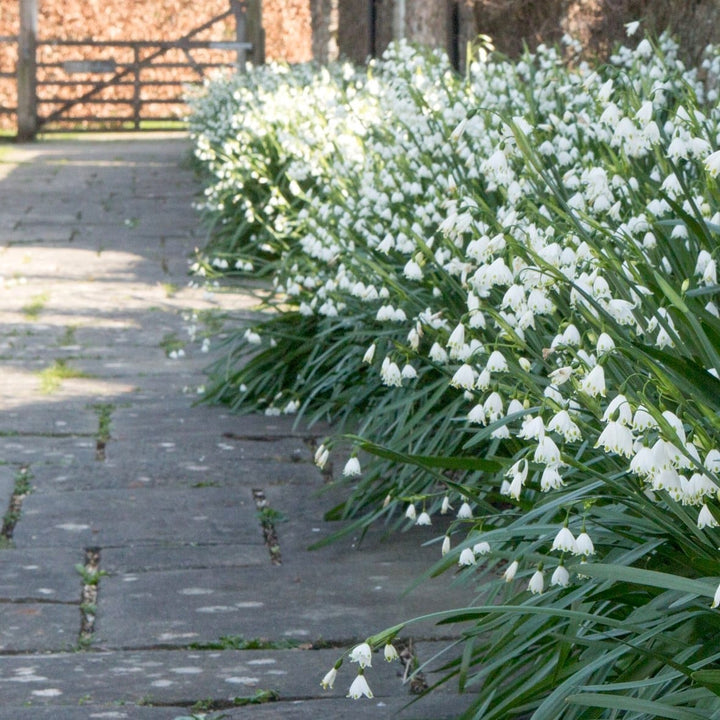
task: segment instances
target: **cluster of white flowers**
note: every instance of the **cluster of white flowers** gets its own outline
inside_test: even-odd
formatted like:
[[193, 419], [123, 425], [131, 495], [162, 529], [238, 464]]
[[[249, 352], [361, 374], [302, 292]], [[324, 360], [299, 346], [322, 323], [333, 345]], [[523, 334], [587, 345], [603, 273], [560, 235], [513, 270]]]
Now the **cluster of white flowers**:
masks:
[[[514, 63], [478, 58], [460, 79], [442, 55], [423, 53], [404, 44], [394, 46], [364, 81], [356, 77], [340, 94], [327, 73], [314, 88], [316, 99], [299, 104], [300, 83], [274, 80], [266, 87], [236, 88], [244, 112], [259, 95], [264, 113], [292, 119], [276, 138], [292, 150], [292, 179], [323, 178], [323, 182], [305, 186], [302, 206], [290, 217], [295, 239], [274, 276], [274, 294], [291, 312], [340, 328], [364, 326], [352, 382], [360, 376], [368, 389], [414, 398], [413, 391], [436, 382], [435, 411], [452, 402], [457, 423], [442, 437], [455, 452], [474, 435], [504, 461], [501, 471], [466, 473], [466, 492], [439, 487], [436, 475], [410, 491], [396, 478], [387, 495], [411, 524], [430, 525], [434, 512], [449, 513], [457, 495], [456, 521], [442, 540], [442, 555], [453, 553], [460, 568], [477, 568], [479, 558], [501, 558], [508, 583], [521, 571], [526, 550], [476, 498], [492, 497], [514, 517], [559, 492], [569, 497], [561, 530], [541, 531], [532, 547], [527, 589], [534, 595], [545, 592], [545, 565], [553, 567], [550, 586], [562, 589], [578, 579], [565, 567], [566, 557], [587, 563], [609, 536], [599, 521], [604, 491], [572, 490], [597, 465], [644, 501], [693, 510], [699, 530], [710, 531], [719, 524], [720, 448], [706, 403], [641, 372], [628, 372], [640, 350], [660, 360], [685, 354], [687, 302], [711, 325], [720, 317], [717, 271], [720, 216], [716, 179], [720, 171], [720, 108], [703, 102], [716, 96], [679, 62], [674, 42], [663, 36], [658, 53], [648, 40], [617, 51], [610, 62], [619, 72], [602, 73], [582, 63], [570, 71], [558, 50], [544, 47]], [[210, 206], [230, 188], [240, 199], [242, 187], [233, 187], [234, 169], [255, 138], [228, 149], [228, 137], [261, 134], [237, 114], [220, 118], [216, 138], [207, 143], [206, 110], [200, 117], [200, 155], [225, 146], [226, 156], [207, 159], [219, 179], [207, 196]], [[689, 357], [694, 372], [714, 383], [720, 368], [717, 348], [701, 346], [702, 356]], [[362, 668], [349, 696], [372, 696], [363, 674], [366, 648], [360, 646], [350, 655]], [[276, 411], [309, 389], [302, 379], [270, 401]], [[720, 56], [710, 49], [704, 79], [720, 76]], [[363, 475], [355, 453], [342, 474], [354, 482]], [[268, 343], [270, 339], [249, 329], [246, 343]], [[330, 449], [323, 445], [315, 456], [319, 467], [327, 463]], [[319, 96], [328, 104], [313, 121]], [[463, 532], [465, 538], [452, 549], [451, 535]], [[337, 667], [323, 681], [332, 687]]]

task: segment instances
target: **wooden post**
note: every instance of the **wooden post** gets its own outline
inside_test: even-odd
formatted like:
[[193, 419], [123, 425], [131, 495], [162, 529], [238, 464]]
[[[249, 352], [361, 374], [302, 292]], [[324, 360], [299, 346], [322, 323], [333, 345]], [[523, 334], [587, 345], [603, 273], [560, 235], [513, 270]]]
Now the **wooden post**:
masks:
[[265, 35], [262, 23], [262, 0], [248, 0], [246, 12], [245, 23], [246, 38], [252, 45], [250, 52], [250, 61], [255, 66], [264, 64], [265, 60]]
[[392, 32], [393, 40], [398, 41], [404, 39], [406, 36], [406, 7], [405, 0], [394, 0], [393, 13]]
[[18, 42], [17, 87], [17, 123], [18, 127], [17, 136], [18, 140], [23, 141], [33, 140], [37, 133], [38, 126], [36, 84], [36, 57], [38, 16], [37, 5], [37, 0], [20, 0], [20, 30]]

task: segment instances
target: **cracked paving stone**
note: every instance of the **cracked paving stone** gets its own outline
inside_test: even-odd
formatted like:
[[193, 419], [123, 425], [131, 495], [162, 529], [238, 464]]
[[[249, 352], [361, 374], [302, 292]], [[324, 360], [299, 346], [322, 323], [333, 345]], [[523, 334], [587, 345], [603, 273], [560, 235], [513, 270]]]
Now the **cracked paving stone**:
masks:
[[[103, 578], [96, 628], [96, 644], [106, 648], [141, 647], [160, 645], [175, 646], [208, 641], [224, 635], [260, 636], [278, 640], [321, 641], [330, 638], [364, 637], [369, 633], [395, 624], [400, 620], [455, 606], [457, 602], [457, 590], [441, 578], [405, 595], [404, 591], [427, 565], [423, 563], [404, 563], [402, 571], [397, 562], [378, 563], [372, 552], [364, 556], [356, 555], [328, 564], [319, 556], [302, 564], [285, 564], [268, 568], [253, 566], [240, 569], [230, 568], [220, 573], [208, 569], [121, 574]], [[430, 621], [416, 625], [422, 637], [444, 637], [452, 633], [448, 628], [438, 629]], [[335, 583], [331, 578], [343, 578]]]
[[159, 544], [167, 542], [221, 543], [252, 543], [258, 536], [257, 524], [254, 520], [254, 506], [249, 495], [245, 498], [236, 488], [201, 487], [187, 490], [139, 489], [129, 492], [125, 490], [99, 490], [79, 492], [32, 493], [24, 499], [22, 517], [15, 529], [13, 538], [17, 547], [45, 546], [72, 547]]
[[[34, 651], [45, 652], [69, 650], [77, 645], [79, 625], [79, 610], [77, 605], [42, 603], [0, 603], [0, 615], [2, 619], [0, 626], [0, 652], [7, 653]], [[77, 597], [79, 597], [79, 582], [78, 587]]]
[[79, 549], [32, 548], [30, 549], [0, 549], [0, 601], [11, 601], [15, 602], [33, 600], [40, 601], [73, 603], [78, 601], [81, 579], [74, 566], [83, 560], [84, 552]]
[[[322, 690], [319, 682], [343, 650], [268, 649], [264, 650], [185, 650], [106, 652], [0, 657], [0, 688], [4, 706], [31, 703], [39, 708], [48, 704], [70, 706], [85, 702], [101, 705], [115, 703], [120, 711], [123, 704], [139, 703], [172, 706], [188, 705], [200, 699], [228, 701], [236, 697], [251, 697], [261, 690], [271, 690], [277, 693], [279, 701], [265, 705], [269, 712], [287, 708], [293, 699], [318, 698], [325, 702], [340, 700], [345, 711], [360, 709], [362, 704], [350, 704], [345, 695], [356, 673], [356, 667], [348, 662], [341, 669], [333, 689]], [[388, 664], [376, 653], [374, 666], [365, 673], [375, 695], [375, 703], [391, 699], [396, 710], [398, 698], [404, 704], [412, 699], [408, 686], [402, 684], [402, 666], [398, 663]], [[436, 642], [417, 646], [420, 660], [429, 660], [441, 647]], [[447, 686], [438, 692], [442, 705], [458, 708], [460, 704], [453, 702], [451, 687]], [[260, 710], [260, 706], [252, 706], [252, 718]]]

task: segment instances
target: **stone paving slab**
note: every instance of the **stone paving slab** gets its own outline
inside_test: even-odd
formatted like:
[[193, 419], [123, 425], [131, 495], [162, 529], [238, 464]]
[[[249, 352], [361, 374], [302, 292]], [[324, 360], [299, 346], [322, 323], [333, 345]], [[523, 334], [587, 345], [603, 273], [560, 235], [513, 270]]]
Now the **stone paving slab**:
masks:
[[38, 463], [68, 466], [78, 463], [85, 465], [92, 464], [95, 460], [96, 442], [93, 436], [35, 435], [11, 436], [7, 437], [0, 437], [0, 458], [5, 462], [17, 464]]
[[14, 491], [16, 470], [12, 467], [8, 466], [0, 466], [0, 516], [3, 515], [8, 508], [12, 496]]
[[185, 489], [203, 487], [233, 487], [244, 493], [247, 488], [265, 487], [281, 481], [283, 474], [291, 470], [295, 482], [308, 485], [317, 481], [316, 469], [308, 464], [288, 464], [271, 458], [267, 460], [246, 460], [231, 454], [219, 461], [208, 462], [208, 455], [204, 453], [189, 457], [184, 453], [167, 453], [148, 446], [139, 446], [138, 451], [158, 454], [152, 461], [134, 454], [130, 448], [120, 452], [111, 439], [106, 448], [106, 461], [90, 467], [75, 465], [34, 465], [33, 470], [33, 487], [39, 492], [71, 490], [158, 488]]
[[[36, 405], [37, 412], [28, 412], [27, 409], [21, 410], [5, 410], [0, 413], [0, 435], [13, 434], [39, 436], [72, 432], [75, 435], [93, 436], [98, 431], [98, 421], [97, 416], [90, 406], [93, 402], [68, 400], [61, 403], [57, 402], [41, 402]], [[3, 454], [0, 450], [0, 460]]]
[[0, 602], [11, 601], [15, 602], [32, 600], [74, 603], [79, 601], [81, 590], [81, 578], [74, 566], [85, 562], [85, 553], [79, 549], [65, 549], [45, 548], [19, 549], [0, 549]]
[[449, 704], [446, 698], [431, 697], [410, 705], [403, 699], [390, 698], [352, 701], [347, 699], [334, 698], [307, 700], [282, 701], [203, 713], [193, 713], [192, 709], [185, 707], [151, 707], [126, 704], [121, 706], [116, 704], [100, 705], [84, 702], [78, 707], [69, 706], [27, 707], [8, 706], [0, 707], [0, 720], [116, 720], [194, 720], [199, 717], [208, 720], [317, 720], [321, 718], [350, 718], [354, 720], [387, 720], [397, 718], [401, 720], [451, 720], [469, 705], [469, 699], [455, 701]]
[[222, 570], [248, 566], [267, 566], [269, 558], [268, 548], [259, 540], [253, 544], [207, 544], [207, 545], [180, 543], [156, 545], [151, 548], [144, 546], [128, 546], [102, 549], [102, 569], [111, 574], [133, 575], [139, 573], [163, 570], [222, 569]]
[[254, 520], [255, 508], [251, 493], [247, 491], [244, 497], [233, 488], [200, 487], [188, 490], [140, 489], [129, 492], [122, 490], [100, 490], [30, 494], [23, 503], [23, 517], [16, 527], [13, 539], [18, 547], [84, 547], [153, 544], [168, 542], [250, 542], [261, 536], [259, 523]]
[[267, 416], [261, 415], [247, 416], [230, 413], [225, 407], [203, 404], [198, 396], [186, 397], [174, 394], [163, 399], [162, 405], [155, 400], [140, 402], [134, 397], [131, 405], [119, 406], [113, 414], [113, 431], [123, 436], [132, 437], [139, 433], [144, 434], [146, 427], [173, 428], [186, 425], [224, 436], [223, 442], [230, 444], [242, 441], [293, 443], [293, 452], [302, 446], [301, 439], [312, 438], [327, 433], [328, 428], [319, 426], [311, 428], [301, 426], [297, 427], [295, 418], [288, 416]]
[[[152, 488], [192, 489], [206, 487], [233, 487], [244, 493], [249, 488], [262, 488], [277, 482], [282, 472], [288, 470], [288, 465], [271, 460], [267, 461], [258, 460], [238, 463], [229, 458], [223, 464], [207, 463], [205, 455], [194, 459], [162, 458], [156, 462], [148, 462], [134, 457], [126, 462], [122, 460], [109, 460], [89, 466], [70, 463], [33, 465], [32, 489], [36, 493], [50, 493], [64, 491], [106, 490]], [[313, 483], [316, 479], [313, 466], [299, 464], [292, 466], [293, 476], [297, 482]]]
[[[403, 591], [424, 568], [421, 563], [403, 562], [404, 576], [399, 576], [398, 563], [377, 564], [371, 555], [323, 564], [319, 558], [313, 566], [274, 566], [269, 570], [251, 566], [218, 574], [208, 569], [126, 574], [103, 578], [96, 630], [98, 647], [110, 648], [186, 645], [190, 642], [211, 642], [225, 635], [237, 635], [318, 642], [331, 639], [347, 642], [353, 638], [364, 637], [409, 618], [457, 605], [458, 591], [439, 580], [424, 584], [421, 590], [404, 595]], [[447, 637], [451, 630], [435, 628], [434, 624], [427, 622], [412, 626], [425, 637]]]
[[[113, 703], [105, 705], [97, 705], [84, 702], [74, 706], [66, 706], [55, 704], [43, 707], [35, 705], [14, 706], [10, 704], [3, 704], [0, 708], [0, 720], [153, 720], [175, 720], [181, 718], [188, 719], [189, 708], [156, 708], [140, 706], [130, 704], [120, 705]], [[218, 713], [213, 716], [208, 715], [205, 720], [215, 720], [223, 717], [223, 713]], [[56, 703], [62, 696], [55, 696]]]
[[[60, 653], [48, 656], [22, 656], [0, 659], [0, 689], [4, 704], [22, 705], [27, 702], [39, 707], [46, 703], [60, 703], [64, 706], [81, 704], [116, 704], [120, 710], [125, 703], [187, 707], [202, 700], [231, 703], [235, 698], [250, 698], [260, 691], [275, 691], [278, 701], [263, 705], [268, 712], [286, 707], [290, 701], [318, 697], [324, 702], [339, 700], [338, 711], [346, 714], [377, 705], [378, 701], [394, 698], [393, 706], [396, 710], [414, 699], [409, 684], [403, 684], [403, 668], [398, 661], [389, 665], [377, 654], [373, 667], [366, 670], [366, 677], [376, 699], [350, 703], [345, 697], [358, 668], [347, 661], [340, 670], [334, 688], [319, 691], [320, 680], [340, 656], [339, 650], [281, 649], [262, 650], [198, 650]], [[442, 647], [438, 642], [414, 645], [414, 651], [419, 663], [427, 661]], [[438, 691], [445, 709], [453, 705], [452, 686], [444, 686]], [[414, 713], [429, 702], [427, 698], [416, 701]], [[425, 672], [427, 677], [434, 678], [429, 667]]]
[[80, 627], [79, 592], [78, 593], [78, 605], [43, 603], [0, 603], [0, 613], [2, 617], [0, 628], [0, 653], [32, 652], [40, 647], [45, 652], [59, 652], [71, 650], [77, 646]]

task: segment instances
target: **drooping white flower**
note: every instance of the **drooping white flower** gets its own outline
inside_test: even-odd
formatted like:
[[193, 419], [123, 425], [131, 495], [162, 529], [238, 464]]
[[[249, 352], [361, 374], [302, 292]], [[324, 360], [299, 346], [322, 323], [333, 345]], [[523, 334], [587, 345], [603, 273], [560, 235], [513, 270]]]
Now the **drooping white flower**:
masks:
[[596, 345], [596, 351], [599, 357], [612, 351], [615, 349], [615, 344], [611, 336], [603, 332], [598, 338]]
[[486, 541], [482, 541], [477, 543], [473, 546], [473, 552], [476, 556], [479, 555], [485, 555], [491, 552], [490, 544]]
[[705, 466], [710, 472], [715, 473], [720, 473], [720, 450], [713, 448], [706, 455], [705, 462]]
[[381, 380], [385, 386], [389, 386], [402, 387], [402, 374], [397, 364], [386, 357], [381, 368]]
[[473, 519], [473, 514], [471, 506], [467, 502], [463, 502], [457, 514], [457, 518], [462, 519]]
[[485, 410], [483, 404], [477, 403], [468, 413], [467, 418], [468, 422], [476, 424], [486, 424], [486, 419]]
[[533, 594], [542, 594], [544, 590], [544, 575], [542, 570], [538, 569], [532, 576], [529, 582], [528, 586], [528, 590]]
[[592, 397], [601, 396], [605, 396], [606, 390], [604, 371], [602, 365], [596, 365], [583, 379], [580, 384], [580, 390], [586, 393]]
[[350, 477], [357, 476], [361, 475], [361, 468], [360, 463], [357, 457], [353, 456], [348, 459], [345, 465], [343, 471], [343, 476]]
[[601, 419], [605, 422], [611, 420], [615, 420], [624, 425], [630, 425], [632, 422], [632, 408], [624, 395], [618, 394], [613, 398], [604, 412]]
[[576, 540], [572, 533], [567, 526], [563, 526], [558, 532], [555, 537], [550, 551], [558, 550], [565, 552], [575, 553], [576, 548]]
[[574, 554], [582, 556], [589, 556], [595, 553], [593, 542], [587, 533], [583, 530], [577, 537], [575, 541], [575, 550]]
[[334, 666], [330, 671], [328, 671], [322, 680], [321, 685], [323, 689], [332, 689], [334, 683], [337, 676], [337, 670]]
[[514, 579], [519, 568], [519, 562], [515, 559], [506, 569], [503, 574], [503, 576], [506, 582], [510, 582]]
[[370, 365], [373, 361], [376, 349], [375, 342], [368, 347], [363, 357], [362, 362]]
[[562, 340], [562, 344], [575, 347], [579, 346], [581, 341], [581, 336], [577, 328], [574, 324], [569, 324], [565, 330], [562, 334], [561, 338]]
[[448, 360], [448, 355], [446, 351], [436, 341], [431, 347], [428, 355], [431, 360], [440, 364], [445, 364]]
[[391, 662], [398, 659], [399, 655], [396, 648], [392, 643], [389, 642], [385, 644], [384, 651], [384, 656], [386, 661]]
[[373, 698], [373, 694], [363, 674], [358, 674], [350, 687], [347, 697], [354, 699], [358, 699], [363, 696], [370, 698]]
[[250, 344], [256, 345], [261, 343], [261, 336], [256, 332], [250, 329], [247, 329], [244, 335], [245, 340]]
[[528, 463], [526, 459], [520, 459], [506, 472], [506, 476], [510, 478], [510, 482], [507, 488], [502, 487], [500, 493], [506, 494], [518, 501], [520, 492], [525, 483], [528, 472]]
[[487, 418], [488, 422], [493, 422], [501, 418], [504, 414], [503, 409], [504, 408], [502, 396], [494, 390], [486, 399], [483, 405]]
[[567, 410], [561, 410], [552, 418], [548, 424], [547, 429], [556, 432], [562, 436], [566, 442], [571, 442], [580, 440], [582, 436], [579, 428], [573, 420]]
[[711, 259], [707, 265], [702, 275], [701, 280], [705, 286], [713, 286], [717, 284], [717, 265], [715, 260]]
[[562, 565], [558, 565], [551, 577], [551, 585], [554, 586], [567, 587], [569, 583], [569, 573], [566, 568]]
[[524, 422], [520, 431], [517, 435], [517, 437], [525, 439], [534, 439], [539, 440], [544, 437], [545, 431], [544, 423], [541, 417], [537, 416]]
[[324, 444], [321, 444], [316, 450], [314, 457], [314, 461], [318, 468], [323, 469], [325, 466], [329, 457], [329, 451]]
[[409, 380], [417, 378], [417, 372], [411, 364], [408, 363], [403, 366], [401, 373], [401, 377], [404, 379], [409, 379]]
[[407, 507], [405, 513], [405, 517], [409, 520], [415, 521], [417, 518], [416, 508], [415, 508], [414, 504], [410, 503]]
[[557, 467], [550, 467], [546, 466], [542, 473], [540, 483], [542, 492], [547, 492], [551, 490], [558, 489], [564, 486], [564, 482]]
[[714, 152], [705, 159], [704, 164], [706, 169], [712, 178], [716, 178], [720, 172], [720, 150]]
[[430, 515], [426, 511], [422, 511], [417, 517], [415, 524], [419, 526], [428, 526], [432, 524]]
[[613, 452], [626, 457], [632, 456], [634, 452], [633, 438], [631, 430], [626, 426], [616, 421], [609, 421], [600, 435], [594, 447], [601, 447], [607, 452]]
[[506, 359], [500, 352], [496, 350], [491, 353], [486, 365], [486, 369], [491, 372], [508, 372], [508, 365]]
[[715, 592], [713, 601], [711, 605], [712, 608], [717, 608], [720, 604], [720, 585], [718, 585], [718, 587]]
[[706, 527], [718, 527], [719, 524], [708, 507], [707, 504], [703, 504], [701, 509], [698, 515], [697, 525], [699, 529], [703, 529]]
[[657, 422], [644, 406], [639, 406], [635, 412], [632, 423], [633, 429], [639, 432], [644, 432], [644, 431], [658, 426]]
[[451, 547], [451, 540], [449, 535], [445, 535], [442, 542], [441, 551], [441, 555], [444, 556], [450, 551]]
[[372, 651], [370, 645], [366, 642], [356, 645], [349, 654], [349, 658], [351, 662], [355, 662], [359, 664], [360, 668], [371, 667]]
[[411, 259], [405, 264], [403, 271], [404, 276], [408, 279], [413, 280], [420, 280], [423, 278], [423, 274], [422, 270], [420, 266], [416, 261]]
[[443, 498], [441, 505], [441, 511], [440, 509], [441, 514], [446, 514], [449, 510], [453, 509], [450, 503], [449, 497], [446, 494]]
[[490, 370], [486, 368], [479, 374], [475, 384], [476, 388], [484, 391], [488, 389], [492, 380]]
[[554, 385], [561, 386], [569, 380], [573, 373], [573, 368], [569, 366], [565, 366], [557, 369], [553, 371], [548, 374], [548, 378], [552, 381]]
[[538, 445], [535, 451], [533, 458], [535, 462], [549, 466], [556, 466], [560, 464], [561, 460], [560, 450], [552, 439], [548, 436], [544, 436], [539, 439]]
[[446, 346], [455, 350], [462, 348], [465, 343], [465, 328], [463, 324], [459, 323], [449, 337]]
[[475, 372], [471, 366], [467, 364], [463, 364], [454, 374], [450, 382], [451, 386], [462, 389], [469, 390], [473, 389], [475, 382]]
[[637, 31], [639, 27], [640, 23], [639, 21], [632, 21], [634, 22], [629, 22], [625, 24], [626, 35], [629, 37], [634, 36]]
[[472, 549], [470, 548], [464, 548], [461, 553], [458, 560], [458, 565], [463, 566], [468, 566], [476, 564], [476, 559]]

